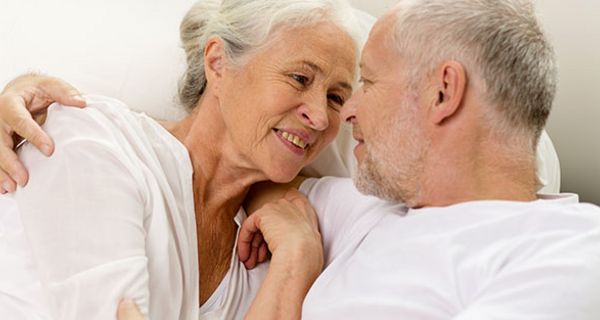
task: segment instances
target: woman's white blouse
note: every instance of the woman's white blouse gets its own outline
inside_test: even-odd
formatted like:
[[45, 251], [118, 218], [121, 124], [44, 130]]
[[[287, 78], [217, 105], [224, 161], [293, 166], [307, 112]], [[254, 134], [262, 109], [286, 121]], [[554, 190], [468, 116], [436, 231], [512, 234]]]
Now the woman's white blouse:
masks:
[[[199, 319], [199, 285], [196, 231], [192, 187], [192, 167], [188, 153], [184, 146], [153, 120], [142, 114], [130, 112], [120, 101], [103, 97], [89, 96], [86, 109], [69, 108], [56, 104], [50, 107], [44, 130], [55, 140], [56, 148], [52, 158], [45, 157], [31, 145], [25, 145], [18, 153], [31, 174], [28, 186], [18, 190], [15, 197], [49, 310], [55, 319], [114, 319], [118, 302], [123, 298], [132, 298], [150, 319]], [[231, 270], [213, 300], [216, 304], [204, 311], [210, 312], [223, 307], [233, 293], [244, 298], [235, 300], [233, 311], [243, 314], [266, 271], [265, 265], [249, 277], [231, 276]], [[228, 281], [232, 278], [245, 281], [246, 285], [239, 290], [223, 289], [237, 285]], [[234, 254], [232, 266], [240, 266]], [[246, 274], [245, 269], [233, 268], [239, 273]]]

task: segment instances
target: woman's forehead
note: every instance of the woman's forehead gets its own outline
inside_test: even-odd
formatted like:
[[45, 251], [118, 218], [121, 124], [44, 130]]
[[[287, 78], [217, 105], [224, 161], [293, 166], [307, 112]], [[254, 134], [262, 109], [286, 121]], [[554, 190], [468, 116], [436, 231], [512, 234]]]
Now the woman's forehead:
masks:
[[339, 27], [332, 23], [320, 23], [312, 26], [299, 27], [291, 29], [284, 29], [276, 33], [273, 38], [263, 51], [265, 59], [276, 58], [275, 56], [280, 56], [278, 60], [283, 61], [287, 63], [300, 65], [310, 69], [316, 72], [329, 73], [336, 69], [343, 68], [354, 74], [357, 57], [357, 51], [355, 43], [351, 37]]

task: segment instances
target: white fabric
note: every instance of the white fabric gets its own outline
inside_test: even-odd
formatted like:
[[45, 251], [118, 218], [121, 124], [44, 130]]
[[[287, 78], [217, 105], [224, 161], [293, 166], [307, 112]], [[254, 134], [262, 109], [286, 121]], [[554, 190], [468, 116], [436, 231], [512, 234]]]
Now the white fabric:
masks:
[[[242, 320], [256, 295], [260, 286], [268, 271], [269, 263], [263, 263], [248, 271], [243, 264], [239, 260], [235, 246], [234, 245], [230, 267], [225, 277], [217, 289], [210, 298], [200, 309], [200, 320]], [[235, 219], [236, 225], [241, 226], [247, 215], [241, 207]], [[236, 238], [236, 244], [239, 234], [239, 229]]]
[[29, 319], [46, 320], [50, 319], [42, 292], [41, 285], [34, 271], [35, 267], [17, 210], [16, 203], [11, 195], [0, 195], [0, 314], [6, 319], [25, 320]]
[[538, 193], [549, 194], [555, 194], [560, 192], [561, 175], [560, 164], [557, 153], [549, 136], [545, 130], [543, 130], [537, 148], [537, 152], [536, 156], [537, 162], [537, 174], [542, 186]]
[[197, 251], [193, 196], [191, 187], [192, 169], [187, 150], [170, 134], [147, 116], [133, 113], [118, 101], [99, 97], [88, 97], [91, 106], [83, 110], [55, 105], [51, 107], [44, 128], [55, 141], [56, 149], [52, 157], [46, 158], [31, 145], [25, 145], [18, 153], [31, 174], [28, 185], [16, 192], [15, 197], [36, 268], [52, 317], [56, 319], [113, 319], [118, 302], [124, 298], [133, 298], [144, 313], [154, 319], [198, 319], [198, 286]]
[[[56, 104], [51, 107], [45, 127], [56, 143], [56, 153], [50, 158], [44, 157], [30, 145], [24, 145], [19, 154], [30, 171], [30, 180], [27, 186], [17, 192], [15, 196], [27, 240], [15, 222], [16, 210], [6, 196], [0, 204], [14, 212], [3, 214], [3, 222], [10, 221], [12, 225], [2, 224], [8, 231], [0, 255], [5, 255], [13, 265], [20, 261], [26, 268], [10, 267], [1, 276], [0, 308], [5, 316], [27, 314], [32, 318], [46, 319], [49, 313], [53, 319], [114, 319], [118, 301], [124, 298], [133, 298], [144, 313], [154, 319], [242, 319], [268, 268], [266, 264], [248, 272], [239, 261], [236, 254], [232, 255], [231, 267], [217, 294], [211, 298], [213, 305], [198, 309], [199, 298], [196, 231], [192, 183], [192, 167], [186, 148], [158, 124], [147, 116], [129, 111], [121, 102], [109, 98], [94, 96], [88, 98], [89, 107], [85, 109], [68, 108]], [[246, 216], [241, 209], [235, 221], [239, 225]], [[15, 259], [20, 253], [24, 259]], [[18, 284], [15, 279], [24, 279]]]
[[440, 320], [444, 319], [467, 320], [496, 319], [593, 320], [600, 319], [600, 207], [579, 203], [576, 195], [565, 195], [552, 199], [528, 202], [490, 201], [470, 202], [442, 208], [430, 208], [413, 210], [360, 194], [349, 179], [324, 178], [319, 180], [308, 180], [301, 187], [317, 210], [327, 252], [326, 267], [311, 289], [304, 303], [303, 319], [399, 319]]

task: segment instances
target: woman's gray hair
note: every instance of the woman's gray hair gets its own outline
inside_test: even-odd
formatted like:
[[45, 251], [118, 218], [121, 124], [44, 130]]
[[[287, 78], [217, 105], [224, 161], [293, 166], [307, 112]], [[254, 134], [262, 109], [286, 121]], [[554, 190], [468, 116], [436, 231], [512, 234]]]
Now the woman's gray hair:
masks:
[[534, 150], [551, 109], [555, 94], [557, 83], [555, 55], [540, 26], [535, 14], [533, 2], [525, 0], [409, 0], [400, 2], [395, 9], [396, 22], [391, 44], [414, 66], [409, 74], [411, 81], [419, 81], [430, 74], [444, 60], [452, 59], [461, 62], [465, 68], [471, 82], [479, 83], [486, 94], [484, 98], [495, 108], [486, 112], [489, 125], [500, 137], [513, 136], [517, 132], [522, 141]]
[[180, 103], [189, 110], [196, 106], [206, 86], [203, 54], [207, 40], [215, 35], [223, 40], [225, 53], [230, 63], [239, 65], [243, 63], [243, 59], [266, 43], [274, 31], [282, 27], [293, 28], [327, 21], [335, 24], [345, 31], [357, 42], [356, 49], [362, 40], [360, 31], [356, 27], [357, 23], [351, 7], [343, 0], [199, 0], [188, 12], [180, 25], [180, 36], [187, 60], [187, 69], [180, 82], [179, 95]]

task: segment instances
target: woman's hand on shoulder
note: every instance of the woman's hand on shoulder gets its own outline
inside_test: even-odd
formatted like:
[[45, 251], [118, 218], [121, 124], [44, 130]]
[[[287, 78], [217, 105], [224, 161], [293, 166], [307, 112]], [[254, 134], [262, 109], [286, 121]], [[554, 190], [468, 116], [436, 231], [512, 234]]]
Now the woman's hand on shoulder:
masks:
[[61, 79], [37, 74], [25, 74], [8, 83], [0, 95], [0, 193], [15, 192], [17, 184], [24, 187], [28, 180], [27, 171], [16, 155], [14, 149], [21, 139], [29, 141], [45, 155], [50, 156], [54, 150], [54, 142], [41, 128], [35, 120], [43, 121], [48, 106], [54, 102], [77, 107], [85, 107], [85, 101], [80, 95], [79, 91]]
[[279, 261], [286, 260], [291, 263], [299, 263], [316, 270], [305, 270], [319, 273], [323, 263], [323, 251], [316, 213], [304, 195], [295, 189], [290, 189], [281, 199], [268, 203], [250, 215], [242, 225], [238, 241], [238, 254], [241, 261], [245, 263], [246, 267], [253, 267], [258, 256], [259, 262], [263, 257], [259, 246], [257, 255], [257, 244], [260, 244], [262, 239], [268, 244], [268, 248], [274, 256], [280, 255]]

